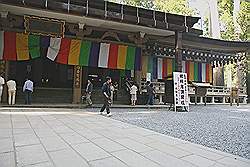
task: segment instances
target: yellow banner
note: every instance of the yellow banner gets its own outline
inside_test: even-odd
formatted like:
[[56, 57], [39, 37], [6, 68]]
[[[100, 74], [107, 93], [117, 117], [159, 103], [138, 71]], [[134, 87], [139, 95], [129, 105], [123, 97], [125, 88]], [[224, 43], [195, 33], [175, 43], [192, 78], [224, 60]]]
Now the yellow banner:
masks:
[[79, 58], [80, 54], [81, 42], [80, 40], [73, 40], [75, 39], [71, 40], [70, 49], [68, 59], [68, 64], [71, 65], [79, 65]]
[[28, 35], [21, 33], [16, 33], [16, 48], [17, 56], [17, 60], [29, 60], [29, 55], [28, 40]]
[[189, 81], [194, 81], [194, 62], [190, 62], [189, 67]]
[[119, 45], [118, 50], [118, 54], [117, 65], [117, 69], [125, 69], [126, 62], [127, 48], [129, 46]]

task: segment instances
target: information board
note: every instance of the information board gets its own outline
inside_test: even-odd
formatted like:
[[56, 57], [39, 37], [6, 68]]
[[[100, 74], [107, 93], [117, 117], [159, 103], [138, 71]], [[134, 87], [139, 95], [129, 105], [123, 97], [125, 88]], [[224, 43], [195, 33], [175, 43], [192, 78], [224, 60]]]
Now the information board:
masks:
[[177, 107], [181, 107], [185, 109], [187, 111], [189, 111], [189, 105], [188, 90], [187, 79], [187, 75], [186, 73], [174, 72], [173, 73], [174, 91], [174, 99], [175, 111], [177, 111]]

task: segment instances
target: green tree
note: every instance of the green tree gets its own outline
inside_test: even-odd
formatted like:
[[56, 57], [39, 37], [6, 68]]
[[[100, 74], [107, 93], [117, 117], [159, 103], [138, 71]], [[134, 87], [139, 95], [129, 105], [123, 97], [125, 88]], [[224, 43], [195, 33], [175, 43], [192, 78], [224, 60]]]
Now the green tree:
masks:
[[169, 13], [171, 13], [183, 15], [193, 15], [194, 13], [194, 11], [190, 8], [188, 6], [188, 0], [112, 0], [110, 1], [117, 2], [122, 2], [127, 5], [142, 7], [149, 9], [153, 9], [166, 12]]
[[235, 29], [233, 21], [233, 0], [219, 0], [218, 3], [219, 18], [221, 26], [221, 38], [223, 39], [230, 40], [234, 40], [236, 38], [235, 33]]
[[188, 6], [188, 0], [155, 0], [155, 8], [158, 10], [170, 13], [178, 14], [183, 15], [189, 15], [189, 16], [194, 14], [194, 11], [190, 8]]
[[250, 11], [250, 3], [245, 1], [242, 1], [240, 5], [241, 10], [240, 11], [238, 15], [237, 23], [239, 24], [241, 30], [240, 37], [239, 35], [240, 40], [245, 41], [249, 41], [250, 39], [250, 13], [249, 15]]

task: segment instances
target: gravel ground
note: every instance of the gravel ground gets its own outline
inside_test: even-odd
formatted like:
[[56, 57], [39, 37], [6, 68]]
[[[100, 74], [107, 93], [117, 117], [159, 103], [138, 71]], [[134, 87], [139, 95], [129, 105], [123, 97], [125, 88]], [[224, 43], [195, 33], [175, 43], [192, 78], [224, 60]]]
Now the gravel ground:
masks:
[[[190, 106], [190, 112], [180, 112], [166, 111], [166, 109], [112, 109], [113, 116], [111, 118], [152, 130], [160, 133], [168, 135], [202, 145], [220, 150], [226, 152], [241, 156], [242, 157], [250, 159], [250, 105], [246, 105], [238, 107], [234, 106], [233, 107], [227, 106], [218, 105], [218, 106]], [[97, 111], [97, 109], [91, 109], [93, 110]]]

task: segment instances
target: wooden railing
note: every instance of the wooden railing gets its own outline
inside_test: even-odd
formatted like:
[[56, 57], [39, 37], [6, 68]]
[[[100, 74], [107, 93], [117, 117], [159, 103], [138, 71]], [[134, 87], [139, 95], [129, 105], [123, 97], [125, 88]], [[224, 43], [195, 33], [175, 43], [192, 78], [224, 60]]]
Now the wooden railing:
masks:
[[[229, 103], [228, 100], [229, 97], [231, 92], [231, 89], [227, 87], [221, 86], [211, 86], [207, 91], [207, 96], [209, 99], [208, 103], [214, 104], [223, 103], [221, 104]], [[162, 103], [163, 105], [163, 97], [165, 94], [165, 86], [164, 82], [152, 82], [153, 86], [156, 91], [156, 95], [160, 96], [159, 97], [159, 103]], [[246, 104], [247, 102], [247, 89], [244, 87], [240, 87], [238, 92], [240, 101], [240, 103]], [[188, 91], [190, 102], [190, 104], [194, 103], [192, 98], [194, 98], [195, 94], [195, 87], [194, 87], [190, 85], [188, 87]], [[142, 82], [142, 88], [141, 93], [146, 93], [146, 92], [145, 85], [146, 87], [146, 82]], [[198, 98], [200, 99], [200, 103], [203, 103], [203, 98]]]

